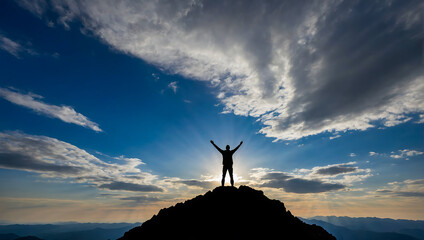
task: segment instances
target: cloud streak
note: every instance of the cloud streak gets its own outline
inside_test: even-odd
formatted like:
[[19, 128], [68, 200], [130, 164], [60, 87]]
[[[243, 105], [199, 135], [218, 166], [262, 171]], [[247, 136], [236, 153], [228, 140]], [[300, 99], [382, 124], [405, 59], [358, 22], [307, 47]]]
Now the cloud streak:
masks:
[[174, 81], [168, 84], [168, 88], [169, 88], [175, 93], [176, 93], [178, 88], [177, 83], [178, 82]]
[[418, 151], [419, 150], [403, 149], [404, 150], [400, 149], [402, 150], [392, 151], [389, 153], [382, 153], [372, 152], [374, 151], [369, 152], [369, 156], [389, 156], [390, 158], [397, 159], [403, 159], [408, 160], [413, 157], [419, 156], [424, 154], [424, 152]]
[[403, 197], [417, 198], [421, 198], [424, 197], [424, 179], [409, 179], [401, 182], [396, 182], [388, 183], [389, 187], [384, 189], [380, 189], [376, 190], [376, 194], [381, 195], [385, 195]]
[[172, 182], [184, 184], [188, 186], [193, 186], [198, 187], [204, 189], [211, 189], [217, 186], [219, 186], [219, 183], [215, 181], [209, 181], [197, 180], [191, 179], [193, 180], [176, 180]]
[[125, 197], [119, 199], [121, 200], [128, 201], [130, 201], [137, 204], [144, 204], [152, 202], [156, 202], [160, 201], [160, 199], [156, 197], [142, 196], [133, 196], [129, 197]]
[[138, 184], [125, 182], [114, 182], [116, 181], [98, 186], [100, 188], [105, 188], [111, 190], [122, 190], [126, 191], [145, 192], [163, 192], [163, 189], [153, 185]]
[[142, 171], [137, 167], [144, 163], [136, 158], [132, 158], [118, 157], [120, 163], [107, 163], [79, 148], [68, 143], [50, 137], [22, 134], [24, 133], [11, 132], [13, 133], [0, 133], [0, 167], [2, 168], [22, 170], [40, 173], [42, 177], [49, 178], [69, 179], [75, 182], [89, 184], [101, 189], [105, 189], [117, 191], [150, 192], [163, 192], [162, 188], [157, 186], [153, 183], [157, 176]]
[[420, 15], [424, 8], [424, 3], [416, 0], [407, 0], [394, 3], [383, 1], [370, 3], [366, 0], [354, 1], [314, 1], [310, 2], [264, 1], [251, 1], [247, 4], [243, 1], [206, 0], [198, 1], [122, 1], [118, 6], [112, 1], [38, 1], [26, 2], [21, 5], [39, 17], [51, 10], [59, 15], [57, 22], [68, 28], [71, 21], [80, 21], [84, 27], [118, 50], [133, 55], [170, 72], [192, 79], [208, 81], [218, 89], [217, 96], [225, 108], [223, 112], [258, 118], [263, 125], [261, 133], [278, 140], [292, 140], [331, 131], [336, 136], [348, 130], [364, 130], [378, 126], [391, 127], [411, 120], [414, 114], [424, 114], [424, 75], [422, 65], [422, 25]]
[[344, 189], [347, 186], [341, 185], [343, 184], [331, 183], [326, 183], [319, 180], [310, 180], [304, 179], [294, 178], [283, 182], [282, 186], [286, 192], [301, 193], [318, 193], [331, 191]]
[[398, 150], [397, 154], [393, 152], [392, 153], [390, 156], [392, 158], [399, 159], [401, 159], [406, 158], [404, 159], [409, 160], [409, 157], [415, 157], [413, 156], [423, 155], [424, 153], [424, 152], [422, 152], [415, 150], [403, 149], [405, 150]]
[[333, 166], [325, 167], [317, 169], [316, 174], [323, 175], [327, 175], [331, 176], [347, 173], [349, 173], [355, 172], [359, 169], [356, 167], [344, 165], [335, 165], [337, 166]]
[[38, 95], [32, 94], [23, 94], [17, 91], [5, 88], [0, 88], [0, 97], [1, 97], [14, 104], [28, 108], [40, 114], [50, 117], [59, 119], [67, 123], [70, 123], [82, 126], [93, 130], [97, 132], [102, 132], [98, 124], [90, 120], [85, 116], [80, 113], [76, 112], [72, 107], [68, 106], [58, 106], [46, 103], [40, 100], [42, 97]]
[[356, 162], [350, 162], [323, 166], [317, 166], [310, 169], [296, 169], [290, 172], [283, 172], [265, 168], [258, 168], [252, 169], [250, 176], [252, 184], [262, 187], [284, 189], [285, 192], [297, 193], [301, 194], [308, 193], [321, 193], [346, 189], [354, 183], [362, 181], [371, 176], [370, 169], [360, 169], [359, 167], [355, 166]]
[[38, 53], [32, 49], [24, 46], [18, 42], [11, 39], [0, 34], [0, 49], [2, 49], [15, 57], [19, 59], [25, 54], [34, 55], [38, 55]]
[[318, 179], [308, 179], [298, 178], [279, 172], [272, 172], [264, 175], [260, 180], [267, 180], [258, 186], [262, 187], [277, 188], [282, 188], [286, 192], [296, 193], [300, 194], [307, 193], [319, 193], [326, 192], [343, 189], [347, 186], [337, 183], [332, 183], [324, 182]]

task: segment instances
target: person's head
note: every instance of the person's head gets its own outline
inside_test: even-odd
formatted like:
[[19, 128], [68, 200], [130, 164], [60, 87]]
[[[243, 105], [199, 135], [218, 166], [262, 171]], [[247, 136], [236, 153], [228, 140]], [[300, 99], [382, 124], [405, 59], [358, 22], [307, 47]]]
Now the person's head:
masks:
[[228, 145], [226, 145], [226, 150], [230, 150], [230, 146]]

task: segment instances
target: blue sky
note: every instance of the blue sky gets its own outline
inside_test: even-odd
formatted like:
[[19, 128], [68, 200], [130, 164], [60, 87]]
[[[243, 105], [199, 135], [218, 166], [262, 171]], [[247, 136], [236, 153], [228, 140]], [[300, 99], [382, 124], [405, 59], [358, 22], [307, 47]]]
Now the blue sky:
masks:
[[309, 5], [293, 3], [282, 9], [279, 2], [226, 3], [222, 1], [133, 3], [124, 1], [120, 4], [90, 1], [2, 1], [0, 9], [0, 162], [1, 222], [55, 222], [59, 221], [136, 222], [148, 219], [161, 208], [192, 197], [219, 185], [222, 157], [209, 143], [212, 138], [219, 146], [243, 144], [235, 156], [236, 185], [246, 184], [264, 191], [271, 197], [282, 200], [294, 214], [305, 217], [319, 215], [371, 216], [416, 219], [424, 219], [424, 209], [420, 204], [424, 195], [423, 163], [424, 81], [419, 11], [424, 6], [418, 1], [367, 4], [363, 1], [330, 3], [315, 2]]

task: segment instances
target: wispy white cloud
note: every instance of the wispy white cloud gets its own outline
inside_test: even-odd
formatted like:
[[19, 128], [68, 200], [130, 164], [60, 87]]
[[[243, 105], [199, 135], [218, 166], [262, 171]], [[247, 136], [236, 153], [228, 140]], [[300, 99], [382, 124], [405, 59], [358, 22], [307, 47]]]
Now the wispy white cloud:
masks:
[[331, 140], [341, 137], [341, 135], [339, 134], [331, 136], [328, 138]]
[[416, 150], [404, 149], [402, 150], [392, 151], [389, 153], [382, 153], [372, 152], [374, 151], [369, 152], [369, 156], [384, 156], [396, 159], [402, 159], [409, 160], [410, 157], [414, 157], [416, 156], [423, 155], [424, 153], [424, 152], [423, 152]]
[[354, 153], [350, 153], [349, 156], [351, 157], [355, 157], [358, 156]]
[[375, 156], [380, 154], [372, 151], [370, 153], [369, 151], [369, 156]]
[[[364, 130], [381, 125], [389, 127], [411, 121], [411, 114], [422, 114], [424, 110], [424, 87], [421, 50], [421, 39], [417, 37], [422, 31], [422, 24], [419, 17], [424, 7], [424, 3], [408, 0], [396, 5], [384, 1], [369, 3], [365, 0], [348, 2], [320, 1], [309, 3], [299, 2], [287, 4], [283, 1], [252, 1], [247, 4], [242, 1], [136, 1], [122, 1], [118, 5], [111, 1], [69, 1], [26, 1], [21, 5], [37, 15], [41, 15], [48, 9], [57, 12], [60, 17], [55, 21], [68, 28], [71, 21], [81, 21], [87, 31], [91, 31], [107, 43], [117, 49], [140, 58], [170, 72], [194, 79], [208, 81], [218, 89], [217, 96], [223, 107], [223, 112], [258, 118], [264, 124], [261, 133], [276, 139], [291, 140], [326, 132], [332, 132], [339, 135], [347, 130]], [[369, 24], [362, 19], [367, 19], [375, 24]], [[343, 31], [343, 42], [338, 38]], [[359, 39], [358, 31], [364, 33]]]
[[24, 94], [14, 90], [5, 88], [0, 88], [0, 97], [1, 97], [13, 103], [33, 110], [38, 113], [45, 115], [49, 117], [57, 118], [65, 122], [70, 123], [76, 124], [84, 127], [89, 128], [97, 132], [102, 132], [98, 124], [90, 120], [85, 116], [80, 113], [76, 112], [72, 107], [68, 106], [58, 106], [46, 103], [40, 100], [42, 97], [38, 95], [30, 93]]
[[173, 90], [174, 93], [176, 93], [178, 88], [177, 81], [174, 81], [168, 84], [168, 89], [169, 87], [172, 91]]
[[424, 153], [424, 152], [422, 152], [415, 150], [403, 149], [405, 150], [399, 150], [396, 152], [391, 152], [393, 153], [389, 156], [392, 158], [399, 159], [405, 159], [409, 160], [409, 157], [417, 156], [419, 155], [423, 155]]
[[15, 41], [0, 34], [0, 48], [9, 53], [15, 57], [19, 59], [24, 54], [34, 55], [38, 55], [38, 53], [34, 50], [28, 47], [24, 46], [16, 41]]
[[139, 165], [143, 165], [145, 164], [141, 159], [137, 158], [130, 158], [126, 157], [123, 155], [116, 157], [110, 156], [106, 154], [102, 153], [98, 151], [95, 152], [95, 153], [101, 156], [108, 157], [106, 158], [111, 158], [117, 160], [119, 160], [127, 162], [127, 164], [132, 165], [134, 167], [138, 166]]
[[0, 36], [0, 48], [8, 52], [12, 55], [18, 58], [19, 58], [19, 54], [18, 53], [22, 50], [22, 46], [19, 44], [3, 36]]
[[154, 79], [156, 81], [160, 79], [159, 77], [156, 73], [152, 73], [152, 76]]

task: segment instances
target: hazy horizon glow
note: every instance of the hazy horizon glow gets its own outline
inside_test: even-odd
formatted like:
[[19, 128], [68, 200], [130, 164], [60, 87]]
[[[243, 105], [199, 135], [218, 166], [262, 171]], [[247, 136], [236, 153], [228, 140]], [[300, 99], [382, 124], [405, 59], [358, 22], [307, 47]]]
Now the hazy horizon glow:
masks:
[[294, 1], [221, 1], [211, 0], [167, 1], [120, 1], [72, 0], [68, 1], [25, 0], [0, 2], [0, 114], [0, 223], [83, 222], [139, 222], [147, 220], [161, 209], [204, 193], [220, 185], [221, 157], [208, 141], [212, 139], [222, 149], [228, 144], [233, 148], [241, 141], [245, 142], [234, 156], [235, 186], [246, 185], [261, 190], [270, 198], [280, 199], [295, 216], [305, 217], [334, 215], [341, 216], [424, 220], [423, 200], [424, 196], [424, 79], [422, 33], [424, 3], [418, 0], [396, 1], [313, 1], [308, 4]]

